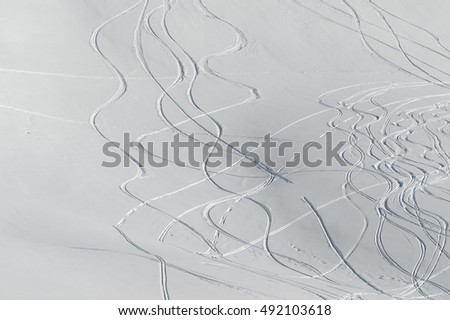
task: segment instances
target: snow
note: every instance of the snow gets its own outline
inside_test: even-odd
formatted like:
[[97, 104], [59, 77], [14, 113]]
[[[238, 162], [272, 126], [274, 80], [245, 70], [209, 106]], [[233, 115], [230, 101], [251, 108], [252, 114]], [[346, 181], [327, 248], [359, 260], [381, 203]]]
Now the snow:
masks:
[[[0, 298], [11, 299], [447, 299], [450, 294], [448, 238], [449, 202], [449, 91], [450, 39], [447, 33], [449, 3], [445, 1], [329, 0], [185, 0], [31, 1], [1, 1], [0, 30], [0, 61], [2, 154], [0, 241], [2, 246]], [[239, 166], [245, 155], [233, 153], [234, 166], [211, 169], [177, 167], [172, 162], [167, 168], [102, 167], [104, 143], [122, 140], [125, 133], [143, 143], [172, 141], [174, 132], [193, 134], [202, 142], [259, 141], [270, 132], [275, 142], [292, 141], [297, 148], [310, 141], [323, 142], [325, 133], [331, 131], [335, 141], [347, 141], [342, 156], [352, 165], [284, 168], [293, 151], [278, 159], [276, 168]]]

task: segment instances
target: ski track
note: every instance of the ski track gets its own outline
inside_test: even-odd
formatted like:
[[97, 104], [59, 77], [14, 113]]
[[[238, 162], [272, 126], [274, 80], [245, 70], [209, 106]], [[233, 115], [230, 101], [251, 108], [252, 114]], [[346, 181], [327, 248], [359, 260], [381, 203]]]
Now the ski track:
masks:
[[[450, 269], [450, 254], [447, 250], [448, 222], [445, 217], [422, 206], [421, 198], [426, 197], [448, 206], [450, 202], [450, 191], [441, 185], [450, 175], [450, 155], [446, 150], [446, 142], [450, 136], [450, 94], [448, 81], [433, 72], [450, 77], [442, 68], [407, 52], [404, 42], [415, 45], [448, 60], [449, 56], [434, 48], [398, 34], [390, 20], [394, 19], [429, 35], [441, 50], [450, 52], [436, 34], [387, 10], [372, 0], [365, 1], [380, 19], [380, 25], [368, 22], [353, 1], [341, 0], [342, 9], [323, 0], [319, 4], [355, 22], [355, 27], [350, 27], [296, 0], [291, 1], [296, 7], [317, 14], [322, 19], [358, 34], [363, 45], [373, 57], [420, 82], [398, 83], [387, 81], [354, 84], [325, 92], [316, 100], [321, 110], [290, 122], [273, 133], [272, 137], [321, 115], [335, 114], [327, 123], [329, 130], [347, 139], [348, 145], [340, 154], [350, 164], [343, 175], [342, 195], [315, 205], [304, 195], [303, 200], [309, 210], [287, 224], [274, 228], [274, 211], [255, 197], [270, 188], [277, 180], [292, 183], [291, 177], [303, 171], [286, 172], [284, 167], [274, 170], [263, 163], [254, 163], [262, 173], [259, 184], [238, 193], [222, 185], [217, 178], [228, 175], [248, 179], [247, 175], [233, 175], [226, 172], [249, 157], [235, 148], [231, 148], [238, 158], [230, 167], [215, 171], [207, 168], [211, 152], [202, 163], [203, 178], [150, 199], [132, 192], [131, 186], [143, 178], [152, 179], [152, 168], [142, 167], [132, 155], [128, 154], [137, 169], [136, 175], [121, 184], [120, 189], [137, 203], [114, 226], [120, 236], [139, 253], [119, 253], [151, 260], [159, 264], [161, 294], [163, 299], [170, 299], [168, 267], [212, 284], [244, 292], [252, 297], [271, 296], [270, 292], [259, 291], [234, 284], [232, 279], [221, 279], [180, 265], [173, 256], [153, 252], [139, 244], [125, 230], [129, 221], [144, 207], [152, 210], [151, 220], [161, 216], [171, 220], [156, 238], [160, 244], [201, 259], [203, 265], [220, 265], [225, 269], [251, 275], [265, 281], [276, 281], [321, 299], [358, 298], [373, 294], [395, 299], [431, 299], [450, 295], [450, 289], [433, 280]], [[212, 115], [259, 101], [261, 94], [258, 89], [234, 80], [210, 67], [209, 61], [244, 50], [249, 42], [246, 35], [236, 26], [216, 15], [200, 0], [192, 0], [192, 6], [212, 24], [223, 24], [235, 33], [235, 41], [224, 50], [204, 56], [197, 60], [177, 40], [171, 31], [168, 16], [176, 17], [172, 9], [179, 4], [177, 0], [164, 0], [150, 10], [150, 0], [142, 0], [105, 21], [93, 31], [90, 42], [92, 48], [111, 72], [112, 77], [88, 77], [105, 80], [113, 79], [118, 83], [115, 93], [92, 113], [89, 122], [93, 130], [105, 141], [111, 141], [98, 125], [98, 117], [127, 94], [128, 80], [142, 78], [126, 78], [101, 47], [98, 40], [108, 25], [118, 22], [124, 16], [141, 7], [133, 34], [133, 52], [147, 80], [152, 80], [162, 92], [154, 102], [155, 112], [166, 127], [144, 133], [134, 140], [140, 142], [160, 133], [173, 131], [187, 137], [194, 133], [182, 130], [181, 125], [188, 123], [195, 124], [195, 134], [202, 134], [213, 139], [213, 145], [231, 146], [225, 139], [224, 128]], [[324, 268], [272, 249], [270, 241], [272, 237], [292, 227], [308, 216], [315, 217], [332, 255], [338, 258], [338, 263]], [[361, 222], [361, 228], [352, 245], [345, 250], [340, 249], [320, 210], [343, 201], [352, 204], [356, 220]], [[216, 79], [232, 85], [236, 90], [249, 92], [247, 98], [212, 111], [207, 111], [198, 103], [193, 91], [200, 76]], [[362, 242], [374, 246], [389, 272], [408, 284], [395, 287], [385, 287], [370, 270], [360, 270], [361, 266], [351, 261]], [[172, 199], [201, 183], [220, 190], [223, 196], [194, 206], [179, 213], [162, 210], [155, 204], [159, 201]], [[265, 217], [265, 228], [252, 240], [245, 240], [226, 228], [227, 219], [243, 204], [255, 206], [254, 215]], [[144, 52], [152, 47], [143, 43], [150, 38], [167, 52], [178, 70], [171, 83], [166, 88], [152, 70], [152, 62], [147, 60]], [[392, 231], [402, 236], [412, 245], [414, 256], [407, 264], [392, 253], [386, 239]], [[166, 242], [167, 236], [177, 225], [204, 244], [205, 252]], [[75, 124], [85, 123], [2, 105], [4, 109]], [[363, 30], [365, 24], [378, 28], [395, 41], [395, 47]], [[404, 58], [404, 64], [395, 63], [379, 49], [375, 50], [372, 41], [393, 50]], [[258, 252], [257, 266], [240, 263], [237, 256], [249, 250]], [[197, 214], [203, 228], [194, 227], [182, 219]], [[176, 121], [170, 120], [170, 107], [180, 111], [186, 119]], [[381, 183], [361, 186], [361, 178], [368, 174]], [[221, 248], [221, 239], [239, 244], [237, 248], [227, 251]], [[416, 95], [414, 89], [436, 88], [444, 92]], [[388, 95], [397, 91], [411, 95], [395, 100]], [[187, 103], [176, 100], [173, 93], [182, 90]], [[83, 76], [43, 73], [49, 75], [79, 78]], [[151, 24], [156, 15], [160, 18], [158, 26]], [[214, 211], [221, 211], [217, 222], [212, 215]], [[367, 239], [369, 229], [375, 234], [374, 239]], [[385, 189], [374, 196], [373, 192], [381, 186]], [[214, 127], [213, 131], [200, 121], [206, 121]], [[427, 143], [415, 141], [416, 136], [424, 138]], [[342, 278], [344, 268], [351, 273]]]

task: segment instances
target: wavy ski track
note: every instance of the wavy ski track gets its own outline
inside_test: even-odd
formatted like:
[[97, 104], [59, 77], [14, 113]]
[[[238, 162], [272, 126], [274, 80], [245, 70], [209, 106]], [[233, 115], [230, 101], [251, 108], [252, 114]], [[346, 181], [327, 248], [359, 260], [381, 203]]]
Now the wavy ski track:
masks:
[[[126, 241], [133, 245], [136, 249], [146, 254], [154, 256], [160, 262], [161, 282], [161, 286], [163, 294], [163, 298], [168, 299], [169, 295], [167, 285], [166, 263], [160, 256], [154, 255], [133, 242], [129, 236], [121, 229], [127, 218], [141, 206], [145, 205], [150, 207], [158, 212], [168, 216], [172, 216], [170, 214], [150, 205], [145, 201], [128, 190], [128, 185], [134, 181], [145, 175], [145, 171], [140, 167], [138, 161], [132, 161], [137, 165], [138, 169], [136, 176], [121, 184], [121, 190], [130, 197], [140, 202], [138, 206], [125, 215], [123, 219], [116, 224], [116, 229]], [[119, 100], [125, 93], [127, 88], [126, 81], [117, 67], [112, 64], [101, 51], [97, 43], [97, 37], [102, 28], [115, 19], [135, 8], [139, 3], [126, 11], [102, 24], [94, 33], [92, 38], [95, 39], [93, 47], [100, 54], [119, 81], [119, 87], [115, 95], [109, 100], [97, 109], [91, 117], [91, 123], [96, 132], [104, 138], [108, 140], [97, 127], [96, 122], [97, 115], [111, 104]], [[158, 109], [162, 111], [162, 102], [166, 96], [171, 100], [176, 103], [165, 88], [161, 86], [151, 72], [145, 59], [141, 41], [141, 31], [143, 19], [148, 5], [148, 1], [144, 1], [143, 9], [141, 12], [134, 36], [134, 43], [136, 51], [136, 55], [147, 74], [160, 85], [163, 92], [157, 102]], [[264, 205], [249, 198], [250, 191], [243, 195], [239, 195], [230, 191], [235, 197], [245, 198], [262, 207], [267, 215], [268, 222], [265, 234], [264, 249], [271, 258], [273, 260], [279, 264], [294, 271], [298, 271], [278, 261], [270, 250], [268, 244], [268, 238], [270, 233], [271, 219], [270, 213]], [[181, 224], [203, 240], [212, 251], [217, 252], [212, 243], [202, 236], [202, 234], [175, 217], [173, 222]], [[299, 287], [305, 291], [315, 295], [320, 298], [326, 298], [323, 294], [317, 293], [323, 290], [303, 284], [299, 284], [295, 282], [289, 281], [290, 284]], [[235, 263], [231, 264], [240, 269], [253, 272], [261, 276], [272, 278], [275, 277], [278, 281], [285, 282], [286, 280], [275, 275], [265, 272], [252, 270], [244, 266], [240, 266]], [[270, 175], [268, 182], [262, 184], [254, 189], [257, 190], [261, 187], [265, 187], [271, 183], [275, 177], [288, 180], [262, 165], [263, 171], [269, 171]], [[173, 53], [173, 57], [179, 64], [179, 75], [170, 88], [171, 89], [181, 82], [183, 77], [184, 71], [182, 62]], [[238, 106], [257, 99], [258, 97], [256, 89], [252, 89], [252, 97], [233, 105], [222, 109]], [[205, 58], [203, 70], [220, 78], [225, 81], [232, 81], [226, 79], [218, 74], [213, 72], [207, 65], [207, 60]], [[196, 77], [195, 75], [188, 91], [191, 103], [199, 109], [194, 100], [192, 94], [192, 90]], [[163, 112], [158, 112], [164, 121], [173, 129], [177, 130], [176, 126], [170, 123], [170, 121], [164, 116]], [[327, 297], [337, 297], [330, 292], [323, 292]], [[185, 113], [188, 118], [187, 121], [191, 121], [196, 122], [194, 118]], [[235, 86], [250, 88], [250, 87], [234, 82]], [[211, 175], [205, 170], [208, 180], [212, 182]], [[224, 142], [218, 136], [222, 132], [217, 132], [216, 136], [218, 141]], [[152, 32], [151, 26], [147, 23], [147, 31]], [[164, 8], [170, 8], [170, 4], [166, 2]], [[234, 49], [225, 51], [228, 53], [234, 51]], [[241, 154], [241, 160], [247, 157]], [[212, 119], [206, 112], [204, 115]], [[226, 191], [218, 185], [214, 184], [224, 191]], [[163, 18], [162, 25], [166, 26]], [[243, 46], [240, 46], [236, 49], [240, 50]], [[203, 6], [202, 10], [207, 10]], [[167, 15], [167, 10], [163, 15]], [[170, 50], [170, 46], [165, 48]], [[150, 15], [147, 20], [149, 22]], [[168, 32], [166, 28], [166, 36]], [[142, 135], [139, 139], [143, 139]], [[216, 201], [216, 205], [220, 202]], [[155, 9], [152, 13], [159, 8]]]
[[[442, 120], [442, 116], [437, 118], [435, 113], [433, 118], [435, 119], [420, 123], [417, 121], [405, 129], [394, 133], [389, 134], [387, 128], [388, 126], [392, 125], [392, 114], [386, 117], [386, 111], [383, 116], [386, 120], [381, 131], [383, 135], [381, 139], [382, 145], [385, 147], [384, 152], [389, 158], [382, 161], [378, 158], [374, 156], [373, 150], [375, 147], [373, 132], [369, 127], [375, 122], [373, 121], [366, 124], [366, 134], [360, 131], [357, 125], [362, 119], [362, 112], [355, 109], [355, 104], [368, 101], [367, 97], [364, 97], [352, 104], [346, 103], [345, 100], [338, 103], [337, 109], [343, 105], [352, 110], [358, 114], [357, 119], [351, 127], [352, 130], [342, 130], [347, 132], [350, 137], [358, 133], [360, 137], [369, 138], [368, 134], [373, 135], [370, 141], [368, 154], [378, 162], [373, 164], [375, 169], [380, 170], [379, 174], [392, 180], [388, 181], [389, 187], [383, 197], [377, 201], [377, 210], [380, 215], [380, 221], [377, 232], [377, 246], [384, 257], [394, 265], [405, 273], [410, 273], [398, 265], [385, 251], [381, 236], [383, 224], [388, 221], [413, 237], [417, 240], [421, 248], [421, 254], [414, 269], [410, 274], [415, 285], [415, 289], [420, 293], [426, 296], [420, 289], [431, 277], [431, 275], [436, 268], [437, 264], [442, 253], [442, 248], [445, 244], [445, 237], [447, 233], [447, 222], [441, 217], [421, 209], [417, 206], [416, 193], [421, 190], [423, 185], [429, 185], [441, 180], [447, 176], [446, 171], [442, 172], [445, 175], [431, 181], [426, 181], [429, 173], [425, 170], [421, 169], [425, 164], [408, 159], [408, 154], [409, 150], [404, 148], [399, 142], [408, 139], [400, 137], [402, 133], [412, 135], [412, 127], [417, 128], [427, 128], [428, 134], [433, 140], [440, 157], [446, 164], [449, 158], [440, 145], [442, 144], [441, 137], [431, 132], [428, 127], [433, 122]], [[403, 220], [409, 223], [413, 223], [420, 226], [436, 246], [434, 250], [433, 257], [427, 267], [427, 275], [423, 276], [418, 279], [417, 273], [424, 260], [425, 252], [425, 247], [424, 243], [417, 234], [392, 221], [387, 218], [387, 214], [399, 217]], [[387, 168], [391, 168], [396, 173], [402, 173], [397, 166], [401, 163], [408, 165], [413, 164], [418, 171], [423, 175], [421, 179], [409, 169], [403, 176], [408, 178], [409, 182], [404, 184], [398, 179], [388, 178], [387, 172], [383, 172], [381, 163], [384, 163]], [[411, 216], [416, 218], [416, 223], [410, 221], [389, 209], [388, 200], [389, 196], [393, 197], [396, 191], [398, 193], [397, 197], [401, 207]], [[424, 120], [423, 114], [434, 110], [435, 106], [411, 108], [409, 114], [413, 113], [421, 109], [425, 110], [418, 113], [420, 118]], [[356, 194], [368, 196], [355, 189], [351, 182], [351, 172], [356, 168], [354, 166], [349, 171], [345, 185], [352, 186]], [[389, 139], [393, 139], [397, 146], [402, 147], [405, 153], [399, 155], [388, 143]], [[395, 108], [392, 112], [397, 111], [413, 102], [421, 100], [419, 99], [411, 99]], [[383, 107], [378, 103], [376, 103], [376, 96], [380, 94], [380, 91], [372, 91], [373, 97], [369, 100], [378, 107]], [[338, 126], [333, 122], [343, 115], [343, 110], [338, 110], [338, 116], [331, 121], [330, 125], [335, 128]], [[436, 224], [420, 217], [417, 211], [435, 220]], [[430, 283], [447, 294], [449, 290], [434, 283]], [[430, 232], [437, 234], [438, 240], [434, 239]], [[438, 230], [430, 229], [430, 225], [439, 229]], [[441, 162], [438, 167], [446, 167]], [[393, 89], [387, 86], [384, 91]], [[411, 209], [417, 210], [414, 215]], [[361, 152], [361, 150], [357, 145], [356, 148]], [[350, 145], [355, 148], [355, 143]], [[360, 162], [363, 159], [360, 154]], [[429, 152], [431, 148], [427, 147]], [[430, 192], [428, 195], [433, 196]], [[381, 148], [378, 144], [377, 148]], [[391, 187], [395, 184], [395, 188]], [[324, 103], [322, 98], [321, 103]]]
[[[90, 118], [90, 123], [95, 132], [106, 141], [111, 142], [111, 141], [98, 127], [97, 118], [100, 113], [109, 106], [116, 102], [125, 95], [127, 88], [127, 83], [123, 75], [118, 68], [113, 63], [103, 52], [99, 46], [98, 42], [98, 38], [102, 30], [117, 19], [130, 12], [141, 4], [142, 0], [137, 3], [107, 20], [98, 26], [92, 33], [90, 42], [91, 46], [104, 62], [108, 69], [112, 72], [113, 76], [118, 82], [118, 88], [112, 97], [97, 108], [92, 114]], [[169, 295], [167, 287], [167, 277], [165, 261], [160, 256], [154, 255], [146, 250], [145, 253], [156, 258], [160, 264], [160, 273], [162, 296], [164, 299], [168, 299]], [[139, 168], [140, 166], [138, 161], [131, 155], [122, 150], [133, 162]], [[125, 193], [133, 198], [136, 198], [125, 189], [122, 189]], [[120, 229], [116, 227], [120, 234], [125, 237], [125, 234]]]
[[[364, 45], [372, 55], [377, 57], [384, 62], [401, 72], [403, 72], [413, 76], [423, 81], [435, 84], [442, 87], [448, 87], [448, 83], [440, 83], [441, 81], [436, 82], [427, 78], [424, 76], [409, 70], [395, 63], [384, 56], [378, 51], [374, 49], [369, 40], [373, 41], [380, 45], [403, 54], [399, 48], [388, 43], [380, 39], [376, 36], [371, 35], [365, 32], [362, 27], [364, 22], [369, 25], [383, 30], [384, 31], [390, 32], [390, 29], [385, 30], [381, 27], [366, 21], [358, 15], [352, 6], [350, 6], [348, 2], [340, 0], [349, 11], [348, 13], [323, 1], [320, 2], [333, 9], [347, 17], [350, 16], [356, 23], [356, 28], [350, 27], [323, 14], [316, 10], [310, 8], [301, 3], [300, 0], [292, 0], [295, 5], [315, 14], [322, 19], [333, 24], [355, 33], [359, 34]], [[424, 65], [447, 76], [450, 76], [450, 74], [441, 68], [437, 68], [432, 64], [409, 53], [405, 53], [408, 59]], [[418, 42], [404, 37], [400, 37], [425, 49], [435, 54], [437, 54], [447, 59], [450, 59], [450, 57], [439, 52], [423, 44], [418, 44]]]
[[[387, 14], [430, 35], [436, 42], [444, 51], [450, 52], [441, 42], [439, 38], [433, 33], [417, 25], [405, 20], [404, 19], [385, 10], [377, 4], [371, 1], [371, 5], [375, 8], [375, 7], [386, 14]], [[433, 48], [423, 44], [413, 39], [397, 34], [398, 41], [404, 40], [419, 47], [424, 49], [433, 54], [435, 54], [450, 61], [450, 56], [447, 55]], [[411, 54], [404, 52], [407, 59], [411, 59], [417, 62], [417, 63], [421, 63], [431, 68], [448, 76], [449, 74], [443, 70], [436, 67], [418, 58]], [[323, 0], [319, 1], [324, 4], [324, 5], [341, 14], [352, 19], [354, 18], [353, 15]], [[361, 22], [388, 33], [392, 34], [391, 29], [389, 28], [385, 28], [374, 23], [368, 21], [360, 17]], [[367, 38], [374, 40], [379, 43], [381, 43], [392, 49], [399, 51], [401, 49], [390, 46], [386, 43], [376, 39], [376, 38], [366, 34]], [[319, 14], [316, 10], [315, 14]], [[313, 10], [308, 8], [308, 10], [313, 11]]]
[[[205, 243], [207, 250], [204, 254], [182, 249], [217, 263], [268, 279], [272, 279], [322, 298], [340, 298], [338, 294], [305, 283], [300, 280], [313, 279], [322, 282], [321, 287], [355, 287], [349, 283], [339, 283], [327, 276], [344, 265], [373, 292], [398, 299], [409, 297], [417, 293], [420, 298], [430, 299], [444, 294], [450, 295], [449, 289], [432, 280], [449, 269], [450, 265], [438, 267], [443, 258], [450, 260], [450, 255], [447, 250], [448, 224], [444, 217], [420, 206], [419, 196], [425, 196], [449, 204], [450, 191], [436, 184], [448, 180], [450, 159], [444, 147], [445, 138], [449, 137], [448, 103], [442, 102], [429, 105], [426, 101], [436, 98], [448, 98], [449, 94], [422, 95], [382, 104], [378, 99], [392, 90], [431, 86], [449, 88], [446, 82], [425, 70], [418, 62], [435, 70], [439, 69], [405, 51], [401, 43], [404, 39], [438, 54], [436, 50], [397, 34], [385, 15], [401, 20], [429, 34], [441, 48], [448, 52], [435, 34], [388, 12], [370, 0], [371, 5], [383, 21], [396, 42], [397, 49], [363, 32], [362, 26], [365, 21], [346, 0], [341, 0], [356, 23], [361, 40], [372, 54], [393, 67], [426, 82], [403, 84], [395, 84], [390, 82], [365, 84], [368, 88], [360, 90], [345, 99], [333, 103], [327, 102], [330, 95], [364, 86], [360, 84], [332, 90], [320, 96], [317, 102], [326, 109], [294, 121], [279, 129], [274, 136], [295, 125], [321, 114], [334, 111], [338, 114], [328, 122], [329, 128], [347, 136], [350, 147], [342, 151], [342, 156], [352, 165], [346, 173], [343, 185], [343, 196], [315, 206], [307, 198], [303, 199], [310, 209], [304, 215], [277, 229], [272, 228], [272, 213], [268, 207], [251, 197], [267, 188], [277, 179], [287, 180], [286, 176], [295, 172], [281, 174], [284, 168], [275, 171], [258, 163], [258, 167], [269, 176], [266, 180], [251, 189], [238, 193], [223, 187], [214, 178], [230, 168], [211, 173], [208, 168], [209, 156], [201, 167], [206, 178], [146, 201], [130, 191], [128, 185], [148, 174], [130, 154], [138, 169], [136, 175], [121, 185], [122, 191], [140, 203], [122, 218], [115, 226], [120, 235], [146, 258], [159, 263], [161, 290], [164, 299], [169, 299], [167, 267], [174, 268], [207, 281], [245, 291], [253, 295], [253, 291], [177, 267], [138, 245], [122, 229], [128, 218], [145, 206], [172, 220], [157, 238], [162, 243], [174, 224], [179, 224]], [[223, 128], [211, 115], [255, 101], [261, 97], [257, 89], [230, 79], [209, 67], [209, 60], [244, 49], [248, 41], [238, 28], [214, 14], [199, 0], [193, 2], [204, 16], [231, 27], [236, 35], [236, 42], [224, 51], [206, 56], [197, 63], [171, 34], [166, 19], [176, 1], [165, 0], [147, 14], [149, 1], [143, 0], [109, 19], [95, 29], [91, 38], [91, 46], [102, 59], [118, 83], [118, 88], [112, 97], [96, 109], [90, 119], [91, 126], [104, 140], [109, 141], [99, 128], [97, 122], [98, 115], [126, 94], [127, 80], [99, 46], [98, 37], [106, 26], [143, 4], [133, 37], [136, 57], [145, 73], [160, 87], [162, 93], [156, 102], [157, 113], [167, 128], [141, 135], [137, 140], [141, 141], [149, 136], [170, 130], [186, 135], [180, 128], [183, 123], [192, 122], [202, 131], [214, 139], [214, 143], [228, 144], [223, 138]], [[315, 215], [330, 247], [341, 261], [326, 272], [321, 272], [312, 265], [270, 250], [269, 236], [282, 232], [308, 215]], [[356, 201], [371, 202], [379, 221], [376, 227], [375, 245], [383, 259], [399, 272], [410, 278], [410, 285], [385, 289], [370, 279], [362, 276], [348, 260], [363, 240], [369, 226], [367, 214]], [[362, 222], [361, 231], [352, 247], [344, 254], [332, 239], [318, 210], [343, 199], [352, 203]], [[193, 91], [197, 79], [202, 73], [225, 81], [249, 92], [249, 98], [207, 113], [197, 104]], [[244, 200], [259, 207], [267, 221], [264, 234], [252, 241], [245, 241], [224, 229], [226, 218]], [[154, 201], [177, 194], [203, 182], [207, 182], [229, 195], [190, 208], [177, 215], [166, 212], [150, 204]], [[146, 60], [142, 40], [142, 30], [155, 39], [169, 52], [178, 69], [177, 75], [172, 84], [164, 88]], [[416, 243], [418, 254], [415, 264], [409, 268], [401, 264], [386, 248], [384, 242], [384, 228], [386, 223]], [[264, 251], [271, 261], [298, 274], [295, 278], [240, 264], [228, 257], [252, 247]], [[417, 72], [408, 70], [392, 62], [371, 46], [369, 40], [377, 41], [401, 53]], [[198, 230], [182, 221], [183, 217], [200, 209], [205, 223], [214, 230], [213, 240], [208, 239]], [[377, 199], [366, 191], [380, 185], [358, 186], [358, 176], [367, 173], [377, 178], [387, 188]], [[189, 106], [185, 107], [175, 101], [170, 92], [182, 87], [188, 68], [193, 71], [186, 90]], [[166, 116], [164, 103], [167, 99], [187, 117], [175, 124]], [[229, 252], [221, 252], [217, 246], [220, 234], [243, 245]], [[211, 213], [222, 204], [228, 204], [218, 223], [212, 219]], [[151, 24], [151, 17], [161, 11], [160, 34]], [[426, 135], [432, 146], [416, 142], [413, 137], [418, 134]], [[199, 122], [201, 118], [209, 119], [217, 131], [212, 132]], [[371, 292], [347, 292], [347, 297], [361, 297]], [[294, 268], [283, 261], [290, 261], [302, 266], [302, 270]], [[200, 111], [201, 115], [191, 116], [187, 107]], [[234, 150], [241, 158], [233, 163], [234, 167], [247, 156]], [[421, 158], [416, 157], [417, 147], [422, 149]], [[331, 19], [318, 13], [323, 19], [336, 23]], [[426, 104], [419, 107], [409, 107], [422, 102]], [[443, 123], [436, 130], [433, 123]]]
[[[213, 13], [205, 6], [201, 0], [196, 0], [194, 2], [201, 12], [207, 17], [213, 20], [216, 20], [232, 28], [236, 35], [236, 40], [233, 46], [222, 52], [203, 57], [200, 61], [201, 70], [206, 73], [210, 74], [212, 76], [231, 83], [238, 87], [247, 89], [250, 93], [250, 97], [242, 102], [241, 104], [257, 100], [260, 96], [257, 89], [226, 78], [209, 67], [209, 60], [214, 57], [218, 57], [239, 51], [246, 47], [248, 41], [243, 33], [235, 26], [219, 17]], [[227, 190], [215, 182], [208, 174], [206, 168], [207, 160], [205, 163], [204, 170], [205, 174], [209, 176], [209, 180], [219, 189], [237, 197], [238, 198], [233, 199], [235, 203], [243, 200], [247, 200], [260, 207], [267, 218], [267, 224], [264, 236], [263, 247], [268, 257], [276, 263], [295, 272], [298, 272], [304, 276], [304, 273], [287, 265], [279, 260], [270, 249], [269, 244], [269, 236], [272, 223], [272, 213], [266, 206], [250, 197], [250, 192], [243, 194], [239, 194], [231, 190]], [[203, 218], [210, 226], [216, 229], [216, 232], [225, 232], [222, 228], [215, 224], [210, 217], [210, 212], [220, 203], [216, 202], [210, 204], [203, 209]], [[274, 175], [270, 175], [272, 176], [262, 184], [254, 189], [254, 193], [266, 188], [273, 182]], [[233, 236], [230, 233], [225, 233], [229, 236]], [[229, 212], [230, 206], [226, 212]]]
[[[425, 298], [432, 299], [431, 295], [422, 290], [425, 286], [432, 287], [442, 292], [432, 295], [449, 294], [449, 290], [431, 280], [444, 251], [448, 230], [448, 224], [443, 217], [421, 208], [417, 200], [417, 195], [432, 184], [448, 179], [448, 155], [442, 147], [443, 136], [433, 132], [429, 127], [430, 123], [441, 120], [442, 116], [431, 120], [425, 119], [424, 114], [435, 112], [439, 104], [410, 109], [403, 113], [404, 121], [411, 120], [410, 125], [399, 130], [388, 130], [394, 125], [399, 127], [399, 122], [393, 124], [393, 118], [410, 105], [426, 100], [426, 96], [406, 99], [403, 103], [393, 102], [393, 110], [377, 101], [378, 97], [393, 89], [392, 85], [361, 91], [335, 104], [326, 104], [323, 99], [330, 92], [319, 97], [319, 104], [336, 109], [337, 115], [328, 123], [331, 129], [347, 134], [349, 146], [342, 154], [352, 165], [346, 175], [343, 187], [345, 198], [357, 206], [350, 196], [350, 192], [373, 202], [380, 221], [377, 226], [375, 243], [382, 257], [398, 270], [411, 278], [411, 287], [392, 297], [402, 298], [416, 292]], [[400, 38], [384, 16], [381, 9], [370, 0], [368, 1], [383, 21], [396, 41], [398, 49], [406, 59], [414, 68], [428, 76], [431, 80], [403, 68], [387, 59], [370, 45], [368, 39], [375, 39], [362, 32], [362, 20], [354, 7], [345, 0], [341, 0], [356, 21], [362, 42], [372, 54], [392, 66], [433, 85], [448, 89], [448, 84], [429, 73], [411, 60], [410, 55], [403, 49]], [[412, 270], [408, 270], [397, 262], [386, 250], [383, 241], [383, 227], [387, 223], [416, 240], [419, 250], [417, 261]], [[379, 177], [386, 181], [388, 187], [380, 199], [376, 199], [355, 186], [355, 178], [369, 166], [378, 171]], [[434, 148], [418, 143], [414, 143], [409, 137], [419, 130], [424, 133], [432, 143]], [[432, 244], [434, 248], [427, 264], [427, 245], [424, 239], [411, 225], [419, 227]], [[422, 157], [426, 163], [413, 157], [412, 150], [406, 146], [406, 142], [423, 148]], [[433, 198], [442, 200], [448, 203], [448, 199], [434, 195], [428, 188], [426, 194]], [[437, 162], [427, 154], [436, 150], [441, 161]], [[354, 113], [353, 117], [337, 124], [338, 120], [350, 112]], [[379, 133], [373, 129], [378, 122], [383, 126]], [[430, 172], [441, 174], [436, 179], [430, 179]], [[368, 110], [364, 103], [370, 102], [373, 107]], [[381, 115], [371, 113], [379, 108]], [[442, 47], [434, 34], [428, 32]], [[395, 203], [403, 210], [398, 213]], [[445, 124], [437, 131], [442, 133]], [[350, 119], [355, 121], [347, 126]], [[376, 155], [376, 151], [381, 153], [381, 157]], [[355, 101], [350, 101], [356, 97], [360, 98]], [[367, 145], [367, 151], [361, 148]], [[418, 273], [424, 269], [422, 276]], [[401, 180], [407, 178], [407, 183]], [[369, 118], [369, 122], [363, 124]], [[438, 66], [433, 69], [439, 70]]]

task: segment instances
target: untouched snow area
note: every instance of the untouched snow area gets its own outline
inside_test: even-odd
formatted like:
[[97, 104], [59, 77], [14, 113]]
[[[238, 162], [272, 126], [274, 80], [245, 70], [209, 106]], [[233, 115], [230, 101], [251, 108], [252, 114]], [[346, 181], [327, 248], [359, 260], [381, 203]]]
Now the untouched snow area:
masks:
[[[450, 213], [450, 112], [450, 47], [449, 22], [450, 2], [438, 0], [225, 0], [80, 0], [2, 1], [0, 19], [1, 128], [2, 132], [0, 241], [2, 250], [0, 298], [9, 299], [449, 299], [450, 295], [450, 255], [448, 242]], [[233, 152], [234, 165], [209, 170], [204, 167], [179, 167], [171, 162], [166, 168], [104, 167], [103, 145], [109, 141], [122, 141], [125, 133], [141, 143], [172, 141], [174, 133], [193, 134], [201, 141], [225, 145], [232, 141], [262, 141], [269, 132], [276, 142], [292, 141], [296, 147], [311, 141], [323, 142], [326, 131], [333, 133], [333, 142], [346, 141], [341, 154], [349, 165], [285, 168], [285, 163], [294, 156], [292, 149], [279, 159], [273, 171], [262, 165], [250, 168], [239, 166], [243, 154]]]

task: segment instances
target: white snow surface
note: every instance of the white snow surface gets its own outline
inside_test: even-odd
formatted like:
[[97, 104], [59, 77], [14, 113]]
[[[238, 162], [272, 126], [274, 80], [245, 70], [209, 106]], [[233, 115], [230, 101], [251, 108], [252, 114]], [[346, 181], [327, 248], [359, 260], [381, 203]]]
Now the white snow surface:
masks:
[[[0, 295], [1, 299], [448, 299], [450, 295], [450, 255], [448, 243], [450, 212], [450, 138], [450, 67], [449, 2], [441, 0], [103, 0], [1, 0], [0, 21], [1, 142]], [[186, 167], [102, 167], [104, 143], [123, 140], [124, 132], [143, 142], [171, 141], [175, 132], [194, 134], [204, 142], [261, 141], [268, 132], [277, 141], [292, 141], [298, 147], [309, 141], [323, 141], [324, 133], [332, 131], [334, 140], [347, 141], [341, 156], [351, 165], [284, 168], [292, 153], [280, 158], [272, 172], [263, 166], [246, 168], [239, 165], [243, 155], [233, 153], [234, 166], [208, 170]]]

